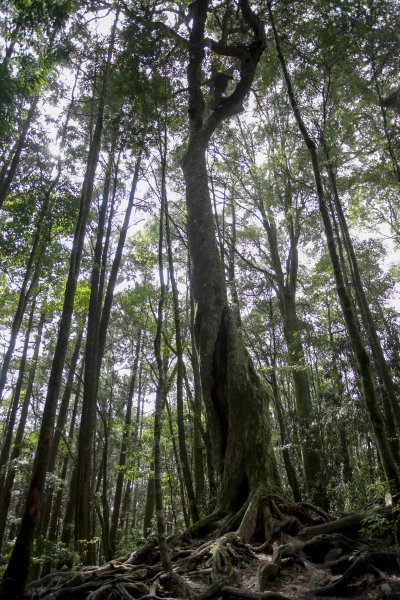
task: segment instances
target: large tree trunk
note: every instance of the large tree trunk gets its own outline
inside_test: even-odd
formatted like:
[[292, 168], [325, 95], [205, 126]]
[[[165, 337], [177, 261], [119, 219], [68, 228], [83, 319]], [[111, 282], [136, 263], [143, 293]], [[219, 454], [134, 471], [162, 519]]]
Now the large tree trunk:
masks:
[[186, 187], [186, 199], [188, 210], [188, 231], [190, 250], [193, 263], [193, 284], [196, 307], [195, 340], [200, 358], [202, 388], [216, 461], [221, 479], [219, 506], [226, 513], [237, 511], [247, 499], [261, 485], [278, 484], [278, 478], [270, 440], [270, 429], [268, 409], [269, 399], [265, 389], [259, 379], [241, 338], [227, 302], [225, 278], [215, 237], [214, 223], [209, 193], [205, 154], [206, 148], [201, 136], [193, 134], [184, 159], [184, 171]]
[[215, 91], [208, 103], [211, 113], [206, 119], [206, 104], [200, 83], [204, 78], [203, 68], [207, 18], [209, 9], [207, 0], [196, 0], [191, 5], [193, 18], [189, 41], [189, 59], [188, 68], [190, 137], [183, 161], [188, 217], [189, 248], [193, 265], [193, 290], [196, 313], [194, 333], [199, 356], [202, 388], [214, 453], [220, 480], [220, 487], [217, 504], [218, 511], [227, 515], [237, 512], [261, 485], [267, 488], [280, 485], [271, 443], [269, 415], [269, 397], [255, 370], [228, 305], [225, 276], [215, 236], [215, 226], [208, 184], [206, 153], [209, 140], [216, 129], [223, 121], [240, 112], [253, 80], [257, 64], [265, 46], [265, 34], [262, 24], [249, 7], [247, 0], [241, 0], [235, 25], [244, 27], [251, 42], [238, 46], [229, 43], [229, 30], [221, 34], [221, 42], [210, 43], [213, 54], [235, 57], [239, 65], [238, 80], [231, 94], [224, 97], [215, 80]]

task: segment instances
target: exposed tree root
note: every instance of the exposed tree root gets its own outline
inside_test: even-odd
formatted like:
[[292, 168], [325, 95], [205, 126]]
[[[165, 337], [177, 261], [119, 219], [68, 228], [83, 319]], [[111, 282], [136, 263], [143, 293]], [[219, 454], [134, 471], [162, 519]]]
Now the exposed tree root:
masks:
[[[357, 533], [361, 527], [365, 518], [365, 515], [361, 513], [355, 513], [336, 520], [330, 521], [322, 524], [306, 527], [299, 532], [299, 537], [304, 538], [312, 537], [316, 535], [342, 532], [353, 533]], [[376, 515], [385, 516], [390, 516], [391, 512], [390, 507], [379, 507], [374, 511]]]
[[[179, 536], [171, 536], [168, 540], [173, 568], [173, 575], [162, 572], [157, 541], [153, 540], [131, 553], [99, 567], [87, 567], [78, 572], [56, 572], [28, 585], [26, 600], [206, 600], [210, 599], [279, 600], [309, 600], [324, 596], [339, 598], [351, 596], [363, 599], [363, 585], [377, 590], [371, 598], [400, 597], [400, 568], [396, 548], [388, 548], [379, 540], [360, 540], [358, 533], [363, 521], [361, 514], [347, 516], [341, 519], [333, 520], [317, 507], [303, 503], [281, 503], [278, 498], [269, 496], [265, 489], [259, 489], [239, 512], [227, 517], [217, 512]], [[223, 533], [228, 525], [235, 526], [236, 531]], [[299, 583], [303, 582], [303, 596]], [[259, 542], [253, 547], [249, 542]]]

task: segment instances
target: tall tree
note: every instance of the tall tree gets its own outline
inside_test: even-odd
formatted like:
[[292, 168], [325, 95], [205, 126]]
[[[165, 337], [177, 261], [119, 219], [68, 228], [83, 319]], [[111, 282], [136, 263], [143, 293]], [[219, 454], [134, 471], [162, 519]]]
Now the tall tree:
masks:
[[386, 436], [383, 418], [379, 406], [371, 370], [371, 362], [360, 332], [355, 313], [353, 303], [346, 286], [335, 241], [334, 229], [331, 222], [316, 144], [309, 132], [302, 115], [294, 90], [290, 74], [287, 67], [273, 13], [270, 0], [267, 0], [270, 20], [278, 58], [281, 66], [293, 114], [305, 144], [309, 152], [313, 171], [320, 212], [324, 227], [330, 257], [335, 278], [337, 292], [342, 309], [348, 332], [357, 361], [363, 387], [364, 399], [367, 412], [379, 451], [380, 457], [390, 491], [394, 500], [398, 498], [400, 487], [400, 475], [389, 443]]
[[65, 289], [63, 308], [50, 376], [30, 484], [22, 519], [16, 542], [2, 582], [0, 597], [17, 597], [22, 594], [27, 578], [33, 539], [40, 513], [49, 456], [49, 451], [54, 429], [54, 421], [68, 341], [80, 268], [86, 228], [93, 192], [96, 171], [101, 145], [107, 84], [113, 51], [116, 26], [116, 22], [111, 37], [99, 99], [99, 103], [93, 135], [88, 154], [85, 176], [82, 187], [79, 211], [70, 258], [69, 271]]
[[[218, 472], [221, 482], [216, 513], [230, 516], [241, 509], [262, 485], [268, 490], [279, 490], [280, 485], [271, 443], [267, 393], [257, 375], [243, 342], [228, 304], [225, 277], [215, 236], [215, 227], [209, 191], [206, 158], [208, 144], [214, 132], [225, 120], [241, 112], [253, 81], [257, 65], [266, 44], [263, 24], [245, 0], [239, 1], [239, 12], [235, 13], [225, 6], [217, 17], [222, 25], [216, 41], [207, 37], [207, 21], [212, 11], [206, 0], [195, 0], [190, 7], [192, 19], [189, 40], [189, 57], [187, 71], [189, 102], [190, 135], [183, 159], [183, 169], [186, 187], [186, 200], [188, 212], [188, 237], [193, 269], [193, 289], [196, 308], [195, 341], [200, 357], [202, 389]], [[206, 48], [210, 49], [211, 72], [209, 79], [210, 92], [206, 101], [203, 89], [206, 78]], [[234, 30], [242, 31], [240, 43], [236, 41]], [[233, 74], [238, 72], [237, 82]]]

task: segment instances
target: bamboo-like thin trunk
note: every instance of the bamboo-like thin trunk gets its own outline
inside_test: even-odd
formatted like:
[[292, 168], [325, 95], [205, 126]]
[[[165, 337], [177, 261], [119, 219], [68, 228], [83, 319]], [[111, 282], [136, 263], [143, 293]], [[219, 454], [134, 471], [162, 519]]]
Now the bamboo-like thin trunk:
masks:
[[21, 159], [21, 154], [24, 148], [30, 126], [35, 116], [37, 106], [39, 99], [39, 94], [33, 98], [30, 106], [18, 140], [13, 150], [13, 154], [8, 171], [4, 173], [4, 177], [0, 183], [0, 208], [1, 208], [9, 193]]

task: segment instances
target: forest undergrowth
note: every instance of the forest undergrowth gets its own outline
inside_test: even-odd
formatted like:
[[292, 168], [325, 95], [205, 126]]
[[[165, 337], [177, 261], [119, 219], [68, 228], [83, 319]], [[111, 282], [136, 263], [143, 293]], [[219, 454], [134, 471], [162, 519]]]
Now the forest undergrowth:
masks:
[[[250, 505], [236, 531], [226, 531], [227, 521], [208, 521], [207, 526], [191, 528], [181, 535], [173, 535], [167, 538], [173, 572], [168, 574], [162, 570], [157, 539], [152, 539], [132, 552], [100, 566], [86, 567], [79, 571], [61, 570], [29, 583], [24, 596], [26, 600], [171, 600], [241, 599], [246, 600], [304, 600], [349, 598], [374, 600], [400, 598], [400, 566], [396, 541], [396, 511], [381, 504], [371, 505], [362, 511], [335, 518], [319, 508], [305, 502], [280, 504], [264, 497], [264, 502], [258, 505], [255, 534], [250, 545], [242, 540], [243, 526], [251, 509]], [[267, 518], [272, 526], [267, 540], [258, 539], [257, 532], [264, 529], [260, 525]]]

